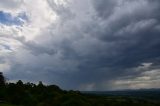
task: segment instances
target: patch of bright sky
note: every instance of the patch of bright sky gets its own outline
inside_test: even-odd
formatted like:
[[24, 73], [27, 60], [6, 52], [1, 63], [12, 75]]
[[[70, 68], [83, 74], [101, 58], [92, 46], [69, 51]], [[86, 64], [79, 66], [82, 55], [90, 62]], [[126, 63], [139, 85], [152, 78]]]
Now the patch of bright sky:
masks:
[[6, 25], [10, 26], [11, 25], [23, 25], [25, 21], [29, 20], [28, 19], [25, 13], [24, 12], [22, 13], [18, 13], [17, 16], [13, 16], [9, 13], [2, 11], [0, 11], [0, 23]]

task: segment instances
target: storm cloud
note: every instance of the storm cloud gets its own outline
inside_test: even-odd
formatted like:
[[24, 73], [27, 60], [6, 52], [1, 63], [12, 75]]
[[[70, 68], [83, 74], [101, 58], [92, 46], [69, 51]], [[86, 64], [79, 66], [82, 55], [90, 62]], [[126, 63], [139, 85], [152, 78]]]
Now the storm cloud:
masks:
[[[106, 90], [127, 89], [150, 88], [159, 88], [160, 86], [159, 82], [160, 68], [160, 17], [159, 13], [160, 9], [160, 4], [159, 0], [90, 0], [40, 0], [36, 1], [28, 0], [14, 0], [14, 3], [6, 2], [0, 3], [1, 8], [0, 9], [3, 13], [7, 13], [14, 17], [18, 18], [18, 20], [23, 20], [23, 24], [20, 25], [16, 23], [12, 22], [12, 25], [6, 25], [7, 20], [0, 20], [0, 70], [12, 81], [20, 79], [27, 81], [36, 82], [40, 80], [48, 84], [56, 84], [65, 89], [92, 90]], [[16, 17], [21, 13], [25, 14], [25, 18]], [[34, 6], [38, 4], [38, 8]]]

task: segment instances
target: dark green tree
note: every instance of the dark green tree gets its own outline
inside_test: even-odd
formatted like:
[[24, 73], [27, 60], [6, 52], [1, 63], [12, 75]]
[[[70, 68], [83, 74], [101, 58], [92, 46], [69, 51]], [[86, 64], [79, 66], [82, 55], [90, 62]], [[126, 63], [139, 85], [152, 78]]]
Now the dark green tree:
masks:
[[20, 79], [17, 83], [18, 86], [23, 86], [23, 83]]
[[5, 84], [5, 77], [4, 77], [2, 72], [0, 72], [0, 86], [4, 86]]

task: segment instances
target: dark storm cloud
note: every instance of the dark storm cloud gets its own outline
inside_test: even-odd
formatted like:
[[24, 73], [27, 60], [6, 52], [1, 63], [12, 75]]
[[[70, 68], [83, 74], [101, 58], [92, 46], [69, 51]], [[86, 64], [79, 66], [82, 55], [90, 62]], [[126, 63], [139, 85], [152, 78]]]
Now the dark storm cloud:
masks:
[[93, 0], [94, 7], [97, 11], [97, 15], [101, 17], [106, 18], [110, 16], [112, 13], [113, 15], [114, 10], [116, 7], [116, 1], [114, 0], [101, 0], [99, 1]]
[[[148, 62], [155, 63], [160, 60], [156, 60], [159, 56], [160, 51], [159, 50], [160, 43], [159, 36], [160, 30], [155, 28], [159, 26], [159, 17], [158, 13], [160, 5], [157, 5], [158, 1], [153, 1], [141, 0], [143, 1], [136, 0], [132, 1], [124, 0], [118, 2], [116, 1], [111, 1], [107, 0], [107, 1], [102, 0], [100, 1], [94, 1], [93, 3], [95, 8], [96, 16], [95, 20], [93, 20], [93, 23], [89, 23], [92, 25], [81, 25], [83, 26], [87, 26], [87, 33], [90, 38], [84, 42], [79, 41], [79, 43], [84, 43], [79, 46], [83, 46], [83, 52], [88, 52], [83, 55], [73, 50], [75, 50], [70, 43], [68, 45], [70, 49], [65, 49], [63, 56], [67, 58], [71, 57], [79, 61], [79, 68], [78, 66], [79, 71], [69, 75], [71, 77], [69, 82], [73, 82], [78, 85], [78, 84], [82, 84], [87, 83], [85, 84], [95, 83], [95, 89], [101, 82], [105, 81], [109, 83], [110, 80], [114, 80], [126, 76], [130, 76], [136, 77], [143, 72], [134, 72], [134, 70], [128, 71], [130, 69], [137, 67], [143, 63]], [[97, 22], [94, 27], [93, 26], [94, 22]], [[91, 43], [93, 39], [94, 43]], [[102, 23], [101, 25], [98, 23]], [[69, 54], [70, 56], [66, 55]], [[88, 38], [83, 38], [86, 39]]]
[[[66, 35], [72, 34], [71, 38], [67, 39], [63, 39], [61, 43], [58, 42], [58, 51], [61, 51], [62, 57], [60, 58], [64, 61], [71, 60], [74, 62], [78, 62], [78, 64], [73, 72], [69, 73], [65, 72], [64, 74], [59, 75], [64, 78], [64, 82], [68, 88], [75, 88], [80, 85], [91, 84], [93, 83], [94, 85], [93, 89], [101, 89], [101, 83], [105, 82], [109, 84], [109, 81], [118, 79], [125, 76], [129, 76], [136, 77], [143, 72], [135, 72], [134, 70], [128, 71], [130, 69], [137, 67], [143, 63], [148, 62], [155, 63], [154, 59], [158, 58], [160, 52], [159, 48], [160, 44], [159, 36], [160, 30], [155, 28], [159, 26], [159, 17], [158, 13], [160, 5], [157, 4], [158, 1], [153, 1], [141, 0], [143, 1], [136, 0], [132, 1], [124, 0], [120, 1], [110, 0], [101, 0], [99, 1], [93, 1], [93, 6], [95, 10], [95, 18], [91, 19], [88, 23], [80, 23], [76, 22], [76, 16], [75, 19], [75, 23], [80, 27], [80, 31], [75, 30], [71, 33], [63, 33]], [[65, 20], [63, 20], [64, 24], [64, 27], [68, 25], [68, 23], [65, 23]], [[75, 36], [79, 36], [79, 38], [72, 38]], [[73, 65], [69, 68], [72, 69]], [[61, 17], [65, 17], [63, 14]], [[61, 34], [58, 35], [61, 36]]]
[[[53, 0], [48, 0], [49, 5], [56, 13], [59, 20], [51, 25], [42, 33], [38, 37], [34, 37], [36, 41], [26, 41], [24, 37], [14, 38], [23, 44], [23, 45], [27, 51], [22, 50], [22, 58], [14, 59], [17, 61], [12, 67], [14, 71], [9, 74], [12, 79], [16, 76], [17, 79], [43, 80], [47, 83], [51, 84], [55, 83], [66, 89], [95, 90], [116, 89], [117, 86], [111, 83], [118, 80], [122, 80], [135, 79], [138, 77], [143, 77], [143, 73], [145, 76], [148, 70], [159, 69], [160, 49], [159, 50], [160, 44], [160, 17], [159, 13], [160, 9], [160, 4], [159, 0], [98, 0], [91, 0], [90, 2], [86, 2], [86, 0], [82, 0], [75, 4], [75, 2], [71, 3], [68, 7], [61, 5], [57, 5]], [[153, 63], [153, 66], [141, 65], [144, 63]], [[129, 83], [128, 86], [124, 85], [117, 85], [123, 88], [124, 87], [129, 88]], [[24, 75], [22, 79], [22, 74]]]

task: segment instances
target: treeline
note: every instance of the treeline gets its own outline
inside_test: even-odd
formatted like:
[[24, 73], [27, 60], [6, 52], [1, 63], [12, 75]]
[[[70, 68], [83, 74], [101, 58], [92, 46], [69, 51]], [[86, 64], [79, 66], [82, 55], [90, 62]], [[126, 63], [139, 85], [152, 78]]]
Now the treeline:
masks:
[[[58, 86], [54, 85], [45, 85], [41, 82], [40, 81], [38, 85], [28, 82], [29, 83], [24, 83], [20, 80], [16, 83], [6, 83], [2, 73], [0, 73], [0, 103], [1, 102], [8, 104], [12, 104], [18, 106], [136, 106], [160, 106], [158, 103], [154, 103], [145, 101], [140, 101], [136, 99], [117, 97], [102, 96], [90, 95], [82, 94], [78, 91], [66, 91], [59, 88]], [[0, 104], [0, 106], [1, 106], [1, 103]]]
[[82, 106], [86, 106], [90, 105], [85, 97], [78, 91], [66, 91], [59, 88], [58, 86], [54, 85], [45, 85], [40, 81], [38, 85], [28, 82], [29, 83], [24, 83], [20, 80], [16, 83], [6, 83], [2, 73], [0, 71], [0, 102], [12, 104], [20, 106], [76, 106], [74, 105]]

